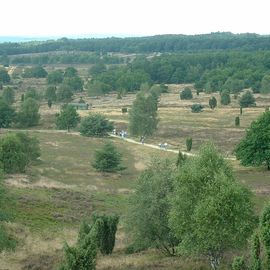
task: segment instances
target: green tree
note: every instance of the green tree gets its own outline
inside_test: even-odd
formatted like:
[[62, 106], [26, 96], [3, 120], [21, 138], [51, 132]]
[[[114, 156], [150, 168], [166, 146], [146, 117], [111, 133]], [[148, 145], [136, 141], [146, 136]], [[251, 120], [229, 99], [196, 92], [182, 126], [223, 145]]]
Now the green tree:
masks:
[[254, 96], [251, 91], [248, 91], [244, 93], [241, 97], [239, 101], [240, 106], [243, 108], [249, 107], [253, 107], [256, 106], [255, 100]]
[[202, 112], [203, 108], [204, 108], [204, 106], [198, 103], [195, 103], [191, 105], [191, 110], [193, 113], [197, 113]]
[[88, 95], [91, 96], [99, 96], [109, 92], [113, 89], [112, 88], [109, 84], [95, 80], [94, 81], [90, 81], [86, 86]]
[[20, 127], [30, 127], [38, 125], [40, 117], [39, 110], [39, 105], [35, 99], [31, 98], [27, 98], [21, 105], [21, 107], [18, 113], [17, 114], [16, 120]]
[[119, 171], [125, 169], [123, 168], [125, 167], [121, 166], [122, 159], [122, 155], [118, 152], [116, 148], [112, 143], [108, 142], [101, 148], [103, 149], [97, 150], [95, 152], [94, 159], [95, 159], [92, 165], [97, 171], [104, 172], [114, 172]]
[[55, 70], [48, 74], [47, 78], [47, 82], [49, 85], [53, 85], [62, 83], [64, 78], [64, 74], [62, 70]]
[[80, 121], [80, 117], [75, 108], [73, 107], [75, 106], [65, 104], [62, 107], [60, 112], [61, 113], [56, 115], [56, 125], [58, 129], [65, 129], [69, 132], [71, 128], [75, 128], [78, 124]]
[[71, 101], [73, 94], [72, 89], [69, 85], [63, 84], [61, 84], [58, 88], [56, 92], [56, 97], [57, 101], [63, 102], [67, 102]]
[[73, 67], [67, 67], [64, 72], [64, 77], [74, 77], [78, 76], [78, 70]]
[[38, 139], [36, 137], [32, 137], [27, 133], [22, 132], [18, 132], [17, 134], [16, 132], [16, 136], [19, 140], [22, 145], [23, 149], [23, 153], [24, 153], [27, 165], [31, 165], [31, 164], [39, 159], [41, 155], [40, 143]]
[[27, 78], [46, 78], [48, 74], [46, 70], [43, 67], [39, 66], [35, 66], [37, 67], [25, 68], [23, 72], [22, 77]]
[[36, 89], [32, 87], [28, 87], [28, 88], [25, 94], [24, 98], [25, 100], [29, 98], [36, 99], [34, 100], [39, 100], [40, 98], [39, 94]]
[[191, 151], [192, 147], [192, 145], [193, 141], [191, 137], [190, 137], [186, 139], [186, 147], [188, 152]]
[[93, 222], [96, 224], [97, 228], [97, 245], [100, 251], [103, 255], [106, 255], [111, 254], [114, 248], [115, 244], [115, 237], [119, 220], [119, 216], [115, 215], [110, 215], [94, 213], [92, 217]]
[[180, 99], [183, 100], [189, 100], [193, 98], [192, 92], [190, 88], [189, 87], [185, 87], [183, 91], [180, 92]]
[[268, 74], [266, 75], [262, 78], [261, 84], [260, 93], [265, 94], [270, 93], [270, 75]]
[[106, 71], [106, 65], [103, 63], [98, 63], [94, 65], [89, 69], [89, 73], [91, 76], [95, 76]]
[[174, 233], [181, 241], [179, 244], [179, 249], [182, 253], [203, 255], [208, 258], [212, 269], [218, 269], [219, 265], [224, 253], [229, 250], [243, 247], [253, 230], [254, 220], [253, 205], [251, 201], [251, 192], [234, 179], [232, 168], [212, 144], [206, 144], [201, 147], [198, 156], [189, 158], [182, 166], [178, 173], [175, 182], [174, 191], [171, 197], [170, 225]]
[[173, 192], [173, 182], [176, 168], [172, 161], [167, 160], [169, 159], [161, 160], [156, 158], [152, 160], [150, 164], [144, 172], [139, 176], [136, 188], [130, 199], [127, 221], [127, 230], [131, 235], [133, 242], [133, 246], [136, 246], [137, 249], [154, 247], [157, 248], [164, 253], [168, 255], [175, 255], [176, 251], [175, 248], [179, 242], [174, 235], [168, 224], [168, 216], [170, 208], [169, 199]]
[[264, 251], [266, 259], [265, 262], [265, 268], [262, 268], [268, 270], [270, 269], [270, 204], [268, 203], [269, 204], [264, 207], [262, 214], [260, 218], [260, 230], [261, 234], [262, 242], [264, 246]]
[[11, 123], [12, 123], [15, 118], [15, 110], [9, 105], [1, 99], [0, 100], [0, 128], [5, 128], [9, 127]]
[[213, 109], [217, 106], [217, 101], [215, 97], [213, 95], [209, 100], [209, 106], [212, 110]]
[[7, 173], [11, 173], [24, 172], [27, 165], [27, 160], [26, 155], [24, 152], [24, 148], [22, 143], [19, 139], [15, 134], [9, 134], [0, 139], [0, 161], [3, 166], [3, 170]]
[[56, 93], [56, 87], [54, 86], [48, 86], [45, 93], [45, 97], [47, 100], [56, 101], [57, 98]]
[[235, 125], [236, 127], [240, 126], [240, 117], [238, 116], [236, 117], [235, 118]]
[[64, 246], [64, 256], [65, 254], [64, 262], [60, 268], [60, 270], [96, 270], [97, 244], [97, 229], [94, 223], [88, 227], [87, 233], [80, 231], [77, 243], [74, 247], [70, 247], [67, 243]]
[[187, 158], [187, 155], [184, 154], [179, 150], [176, 162], [176, 167], [179, 168], [180, 168]]
[[9, 83], [10, 81], [10, 77], [6, 69], [4, 68], [0, 68], [0, 83], [4, 83], [2, 84]]
[[113, 129], [113, 123], [106, 119], [106, 117], [101, 114], [90, 114], [90, 115], [82, 119], [82, 121], [79, 130], [81, 134], [81, 135], [89, 137], [100, 137], [107, 136], [109, 131], [110, 133]]
[[270, 169], [270, 111], [264, 113], [256, 120], [252, 122], [249, 128], [246, 132], [245, 136], [236, 147], [235, 150], [236, 158], [240, 160], [242, 165], [247, 166], [255, 166], [266, 165], [269, 171]]
[[11, 105], [15, 102], [15, 93], [13, 89], [14, 88], [8, 87], [6, 88], [4, 88], [2, 95], [3, 100], [8, 104]]
[[129, 111], [129, 130], [132, 135], [144, 136], [153, 134], [157, 127], [158, 120], [157, 117], [157, 109], [158, 99], [156, 95], [139, 92], [136, 97], [135, 101], [133, 103], [132, 107]]
[[63, 81], [63, 84], [67, 85], [71, 88], [73, 92], [79, 92], [83, 91], [83, 87], [84, 83], [82, 79], [78, 76], [73, 76], [75, 77], [65, 77]]
[[223, 105], [227, 105], [231, 103], [230, 94], [228, 91], [222, 91], [220, 95], [221, 95], [220, 103]]
[[251, 248], [251, 270], [260, 270], [262, 269], [261, 264], [261, 246], [259, 234], [256, 230], [252, 237]]

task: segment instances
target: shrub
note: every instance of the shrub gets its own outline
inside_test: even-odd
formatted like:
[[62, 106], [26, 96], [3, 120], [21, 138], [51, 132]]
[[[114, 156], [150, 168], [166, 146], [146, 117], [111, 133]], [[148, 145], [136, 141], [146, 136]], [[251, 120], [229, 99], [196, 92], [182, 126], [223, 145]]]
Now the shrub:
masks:
[[247, 270], [247, 268], [245, 264], [244, 258], [242, 257], [235, 257], [232, 264], [232, 270]]
[[214, 109], [217, 105], [217, 101], [215, 97], [214, 96], [210, 98], [209, 101], [209, 105], [211, 109]]
[[104, 148], [101, 149], [96, 151], [95, 154], [94, 158], [95, 160], [92, 164], [92, 165], [97, 171], [104, 172], [114, 172], [119, 171], [125, 169], [124, 167], [120, 166], [120, 165], [122, 161], [122, 155], [118, 152], [116, 148], [112, 143], [108, 142], [102, 147]]
[[122, 108], [122, 113], [127, 113], [128, 109], [125, 107]]
[[119, 216], [115, 215], [111, 215], [99, 214], [95, 213], [93, 216], [93, 222], [96, 224], [97, 228], [97, 245], [100, 251], [103, 255], [106, 255], [111, 254], [114, 248], [115, 244], [115, 237], [119, 220]]
[[204, 107], [204, 106], [198, 103], [194, 103], [196, 104], [192, 104], [191, 109], [192, 112], [194, 113], [198, 113], [202, 111]]
[[252, 107], [256, 106], [255, 100], [254, 96], [251, 91], [246, 91], [248, 92], [245, 92], [242, 96], [239, 101], [240, 106], [244, 108], [248, 107]]
[[235, 118], [235, 126], [240, 126], [240, 117], [238, 116], [236, 117]]
[[187, 151], [191, 151], [192, 147], [192, 138], [190, 137], [186, 139], [186, 145]]
[[189, 87], [185, 87], [183, 91], [181, 91], [180, 95], [180, 99], [183, 100], [189, 100], [193, 98], [192, 92], [190, 88]]
[[81, 125], [79, 129], [81, 135], [89, 137], [100, 137], [105, 136], [110, 132], [113, 130], [113, 123], [107, 120], [104, 115], [98, 114], [92, 114], [82, 120]]
[[221, 98], [220, 103], [223, 105], [227, 105], [231, 103], [230, 95], [228, 91], [222, 91], [221, 94]]

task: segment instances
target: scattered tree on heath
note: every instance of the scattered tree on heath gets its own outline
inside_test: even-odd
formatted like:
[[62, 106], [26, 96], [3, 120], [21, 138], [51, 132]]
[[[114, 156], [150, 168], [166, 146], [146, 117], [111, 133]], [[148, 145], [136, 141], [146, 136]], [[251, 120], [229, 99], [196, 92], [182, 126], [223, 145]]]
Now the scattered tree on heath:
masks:
[[174, 235], [168, 224], [168, 218], [170, 207], [169, 199], [173, 191], [173, 183], [176, 167], [170, 160], [161, 160], [156, 158], [152, 160], [150, 164], [144, 172], [139, 176], [136, 188], [130, 199], [127, 221], [127, 230], [131, 236], [133, 242], [131, 246], [134, 250], [139, 250], [143, 248], [155, 247], [157, 248], [167, 255], [175, 255], [176, 251], [175, 248], [179, 242]]
[[12, 105], [15, 101], [15, 93], [13, 89], [14, 88], [9, 87], [5, 87], [7, 88], [4, 88], [2, 96], [3, 99], [7, 104]]
[[13, 121], [15, 117], [15, 110], [9, 105], [0, 98], [0, 128], [8, 128]]
[[39, 110], [39, 105], [35, 99], [31, 98], [28, 98], [24, 100], [24, 101], [21, 105], [21, 107], [18, 113], [17, 114], [16, 120], [20, 127], [29, 127], [38, 125], [40, 117]]
[[100, 137], [107, 136], [109, 131], [110, 133], [113, 129], [113, 123], [109, 121], [106, 117], [101, 114], [90, 114], [90, 115], [82, 119], [82, 121], [79, 130], [81, 134], [81, 135], [89, 137]]
[[126, 167], [121, 166], [122, 160], [122, 155], [118, 152], [116, 148], [111, 142], [107, 142], [102, 148], [103, 149], [97, 150], [95, 152], [94, 161], [92, 165], [97, 171], [104, 172], [114, 172], [123, 170]]
[[187, 159], [178, 172], [175, 182], [174, 191], [171, 197], [170, 225], [176, 236], [180, 239], [179, 248], [180, 253], [203, 255], [209, 259], [212, 269], [218, 269], [224, 253], [229, 250], [243, 247], [247, 239], [251, 234], [254, 226], [254, 220], [253, 205], [251, 201], [251, 192], [236, 181], [235, 181], [231, 167], [218, 152], [216, 148], [211, 144], [205, 144], [200, 150], [198, 156]]
[[135, 101], [133, 103], [132, 107], [129, 111], [129, 130], [132, 135], [142, 136], [151, 135], [153, 134], [157, 127], [158, 120], [157, 117], [157, 111], [158, 97], [156, 94], [152, 93], [148, 94], [148, 93], [139, 92], [136, 97]]
[[68, 105], [66, 104], [62, 106], [60, 113], [56, 115], [56, 125], [58, 129], [65, 129], [69, 132], [71, 128], [75, 128], [78, 124], [80, 121], [80, 117], [76, 110], [74, 106]]
[[263, 165], [267, 166], [268, 170], [270, 170], [270, 111], [264, 113], [256, 120], [251, 123], [250, 128], [246, 132], [245, 136], [236, 147], [235, 150], [236, 158], [240, 160], [242, 165], [247, 166], [258, 166]]
[[250, 91], [248, 91], [244, 93], [241, 97], [239, 101], [240, 106], [243, 108], [250, 107], [252, 107], [256, 106], [255, 99], [253, 93]]

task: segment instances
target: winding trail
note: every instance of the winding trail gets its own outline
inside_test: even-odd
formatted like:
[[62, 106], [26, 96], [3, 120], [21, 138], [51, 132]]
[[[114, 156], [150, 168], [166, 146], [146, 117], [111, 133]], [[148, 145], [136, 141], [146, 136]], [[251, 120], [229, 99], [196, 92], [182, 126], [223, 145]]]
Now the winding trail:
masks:
[[[157, 145], [145, 143], [142, 144], [142, 143], [130, 138], [123, 138], [117, 135], [111, 134], [108, 135], [111, 137], [116, 138], [120, 140], [135, 144], [140, 145], [151, 148], [156, 149], [162, 151], [171, 152], [177, 154], [179, 153], [179, 150], [170, 149], [166, 148], [163, 148]], [[30, 130], [12, 129], [1, 129], [5, 131], [25, 132], [29, 132], [48, 133], [59, 133], [66, 134], [70, 135], [81, 136], [79, 132], [68, 132], [64, 130], [51, 130], [47, 129], [43, 130]], [[182, 151], [181, 150], [182, 154], [189, 156], [196, 156], [196, 154], [188, 152]], [[225, 159], [230, 160], [236, 160], [236, 158], [234, 157], [225, 157]]]

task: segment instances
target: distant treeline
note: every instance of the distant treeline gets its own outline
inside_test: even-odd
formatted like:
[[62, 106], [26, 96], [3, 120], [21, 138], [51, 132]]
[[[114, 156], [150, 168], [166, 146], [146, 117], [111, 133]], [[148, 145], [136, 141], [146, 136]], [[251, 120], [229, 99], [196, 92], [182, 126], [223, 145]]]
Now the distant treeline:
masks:
[[5, 66], [12, 65], [38, 65], [59, 64], [95, 64], [101, 62], [105, 64], [119, 64], [124, 62], [124, 59], [116, 56], [107, 55], [106, 53], [101, 54], [94, 52], [62, 52], [60, 53], [51, 53], [33, 54], [17, 55], [9, 56], [5, 55], [0, 57], [0, 64]]
[[138, 90], [140, 84], [145, 82], [152, 83], [166, 84], [173, 83], [195, 83], [196, 89], [209, 92], [228, 90], [232, 93], [237, 93], [245, 88], [251, 88], [256, 92], [260, 91], [263, 78], [270, 75], [270, 52], [230, 52], [208, 52], [184, 54], [164, 54], [160, 56], [149, 58], [141, 56], [125, 66], [121, 67], [115, 67], [93, 74], [93, 81], [105, 84], [104, 89], [105, 92], [118, 89], [124, 89], [128, 91]]
[[4, 43], [0, 44], [0, 55], [11, 55], [31, 53], [36, 53], [56, 51], [74, 51], [103, 52], [123, 52], [127, 53], [174, 52], [187, 52], [217, 50], [243, 50], [247, 51], [262, 50], [270, 50], [270, 36], [263, 36], [255, 34], [242, 34], [222, 33], [215, 33], [200, 35], [164, 35], [145, 37], [140, 37], [118, 38], [113, 37], [109, 38], [89, 39], [70, 39], [64, 38], [56, 40], [42, 41], [19, 43]]

